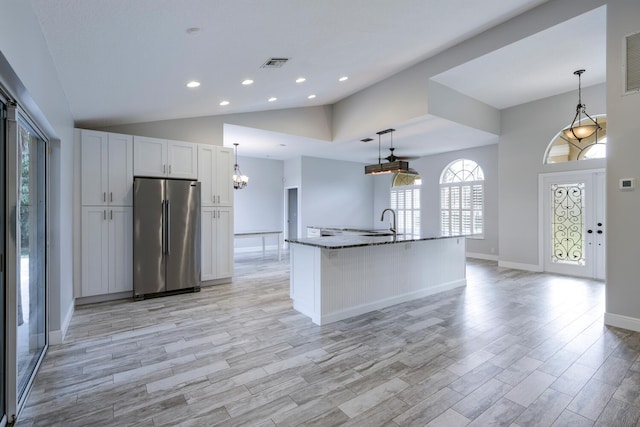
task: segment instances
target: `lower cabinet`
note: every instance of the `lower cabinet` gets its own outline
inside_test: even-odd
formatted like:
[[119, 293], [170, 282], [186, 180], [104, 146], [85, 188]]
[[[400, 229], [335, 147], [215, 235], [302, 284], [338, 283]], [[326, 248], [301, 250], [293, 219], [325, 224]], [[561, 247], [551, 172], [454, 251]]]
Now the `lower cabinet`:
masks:
[[133, 261], [132, 240], [133, 207], [118, 207], [82, 206], [82, 297], [129, 291], [133, 291], [132, 267]]
[[233, 207], [201, 207], [201, 258], [201, 280], [204, 281], [232, 277], [233, 273]]

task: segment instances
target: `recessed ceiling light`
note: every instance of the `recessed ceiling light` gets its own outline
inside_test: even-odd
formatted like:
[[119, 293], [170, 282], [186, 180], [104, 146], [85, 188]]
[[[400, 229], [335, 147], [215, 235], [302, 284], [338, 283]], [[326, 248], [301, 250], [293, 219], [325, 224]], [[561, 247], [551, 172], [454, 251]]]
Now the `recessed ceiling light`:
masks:
[[242, 81], [242, 85], [250, 85], [254, 83], [254, 80], [250, 79], [246, 79]]
[[341, 82], [345, 82], [344, 81], [348, 80], [349, 77], [347, 76], [343, 76], [339, 78], [340, 83]]
[[224, 100], [219, 103], [220, 106], [224, 106], [229, 105], [230, 102], [228, 100]]
[[277, 100], [277, 99], [276, 97], [272, 97], [268, 99], [268, 102], [273, 102]]
[[314, 94], [312, 94], [308, 96], [308, 99], [312, 99], [316, 98], [316, 95]]
[[185, 85], [189, 88], [195, 88], [200, 86], [200, 82], [196, 81], [190, 81]]
[[287, 145], [282, 143], [280, 145], [281, 147], [285, 147]]
[[302, 77], [298, 77], [300, 78], [297, 78], [295, 82], [297, 83], [301, 83], [307, 80], [305, 79], [307, 78]]
[[198, 27], [191, 27], [186, 29], [187, 34], [191, 35], [196, 34], [202, 30]]

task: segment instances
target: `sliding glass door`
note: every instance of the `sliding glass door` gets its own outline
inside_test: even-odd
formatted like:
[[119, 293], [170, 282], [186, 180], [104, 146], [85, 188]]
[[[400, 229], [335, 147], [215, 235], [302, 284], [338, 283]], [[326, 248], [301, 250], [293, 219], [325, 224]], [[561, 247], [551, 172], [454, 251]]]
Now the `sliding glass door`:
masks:
[[23, 405], [36, 372], [44, 356], [47, 344], [46, 298], [47, 274], [46, 256], [47, 230], [47, 188], [46, 141], [36, 128], [18, 108], [9, 106], [8, 110], [6, 156], [5, 190], [6, 208], [6, 306], [6, 376], [7, 410], [11, 421]]

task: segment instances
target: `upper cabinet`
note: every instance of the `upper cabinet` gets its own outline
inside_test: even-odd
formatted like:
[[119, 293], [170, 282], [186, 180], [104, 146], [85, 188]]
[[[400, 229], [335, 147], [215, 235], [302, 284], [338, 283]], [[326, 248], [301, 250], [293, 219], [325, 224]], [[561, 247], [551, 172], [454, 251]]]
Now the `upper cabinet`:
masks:
[[233, 170], [233, 152], [232, 148], [203, 144], [198, 144], [198, 169], [199, 173], [198, 178], [201, 183], [201, 206], [233, 206], [233, 184], [232, 180]]
[[193, 143], [135, 136], [134, 139], [134, 176], [198, 179], [198, 174], [197, 170], [198, 164], [198, 153], [197, 149], [198, 145]]
[[89, 206], [103, 206], [107, 205], [122, 206], [132, 206], [133, 158], [133, 137], [129, 135], [118, 134], [86, 130], [80, 130], [81, 152], [81, 178], [82, 204]]

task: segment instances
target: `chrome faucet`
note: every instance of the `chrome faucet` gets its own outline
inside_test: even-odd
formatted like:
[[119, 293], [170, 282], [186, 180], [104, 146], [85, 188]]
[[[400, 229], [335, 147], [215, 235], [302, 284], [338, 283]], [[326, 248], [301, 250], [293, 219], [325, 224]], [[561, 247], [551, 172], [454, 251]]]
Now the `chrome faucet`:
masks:
[[381, 221], [384, 221], [384, 214], [388, 211], [392, 212], [392, 217], [393, 221], [392, 226], [391, 225], [390, 230], [393, 234], [395, 239], [396, 235], [397, 237], [396, 218], [396, 213], [394, 209], [389, 208], [385, 208], [382, 212], [381, 219]]

